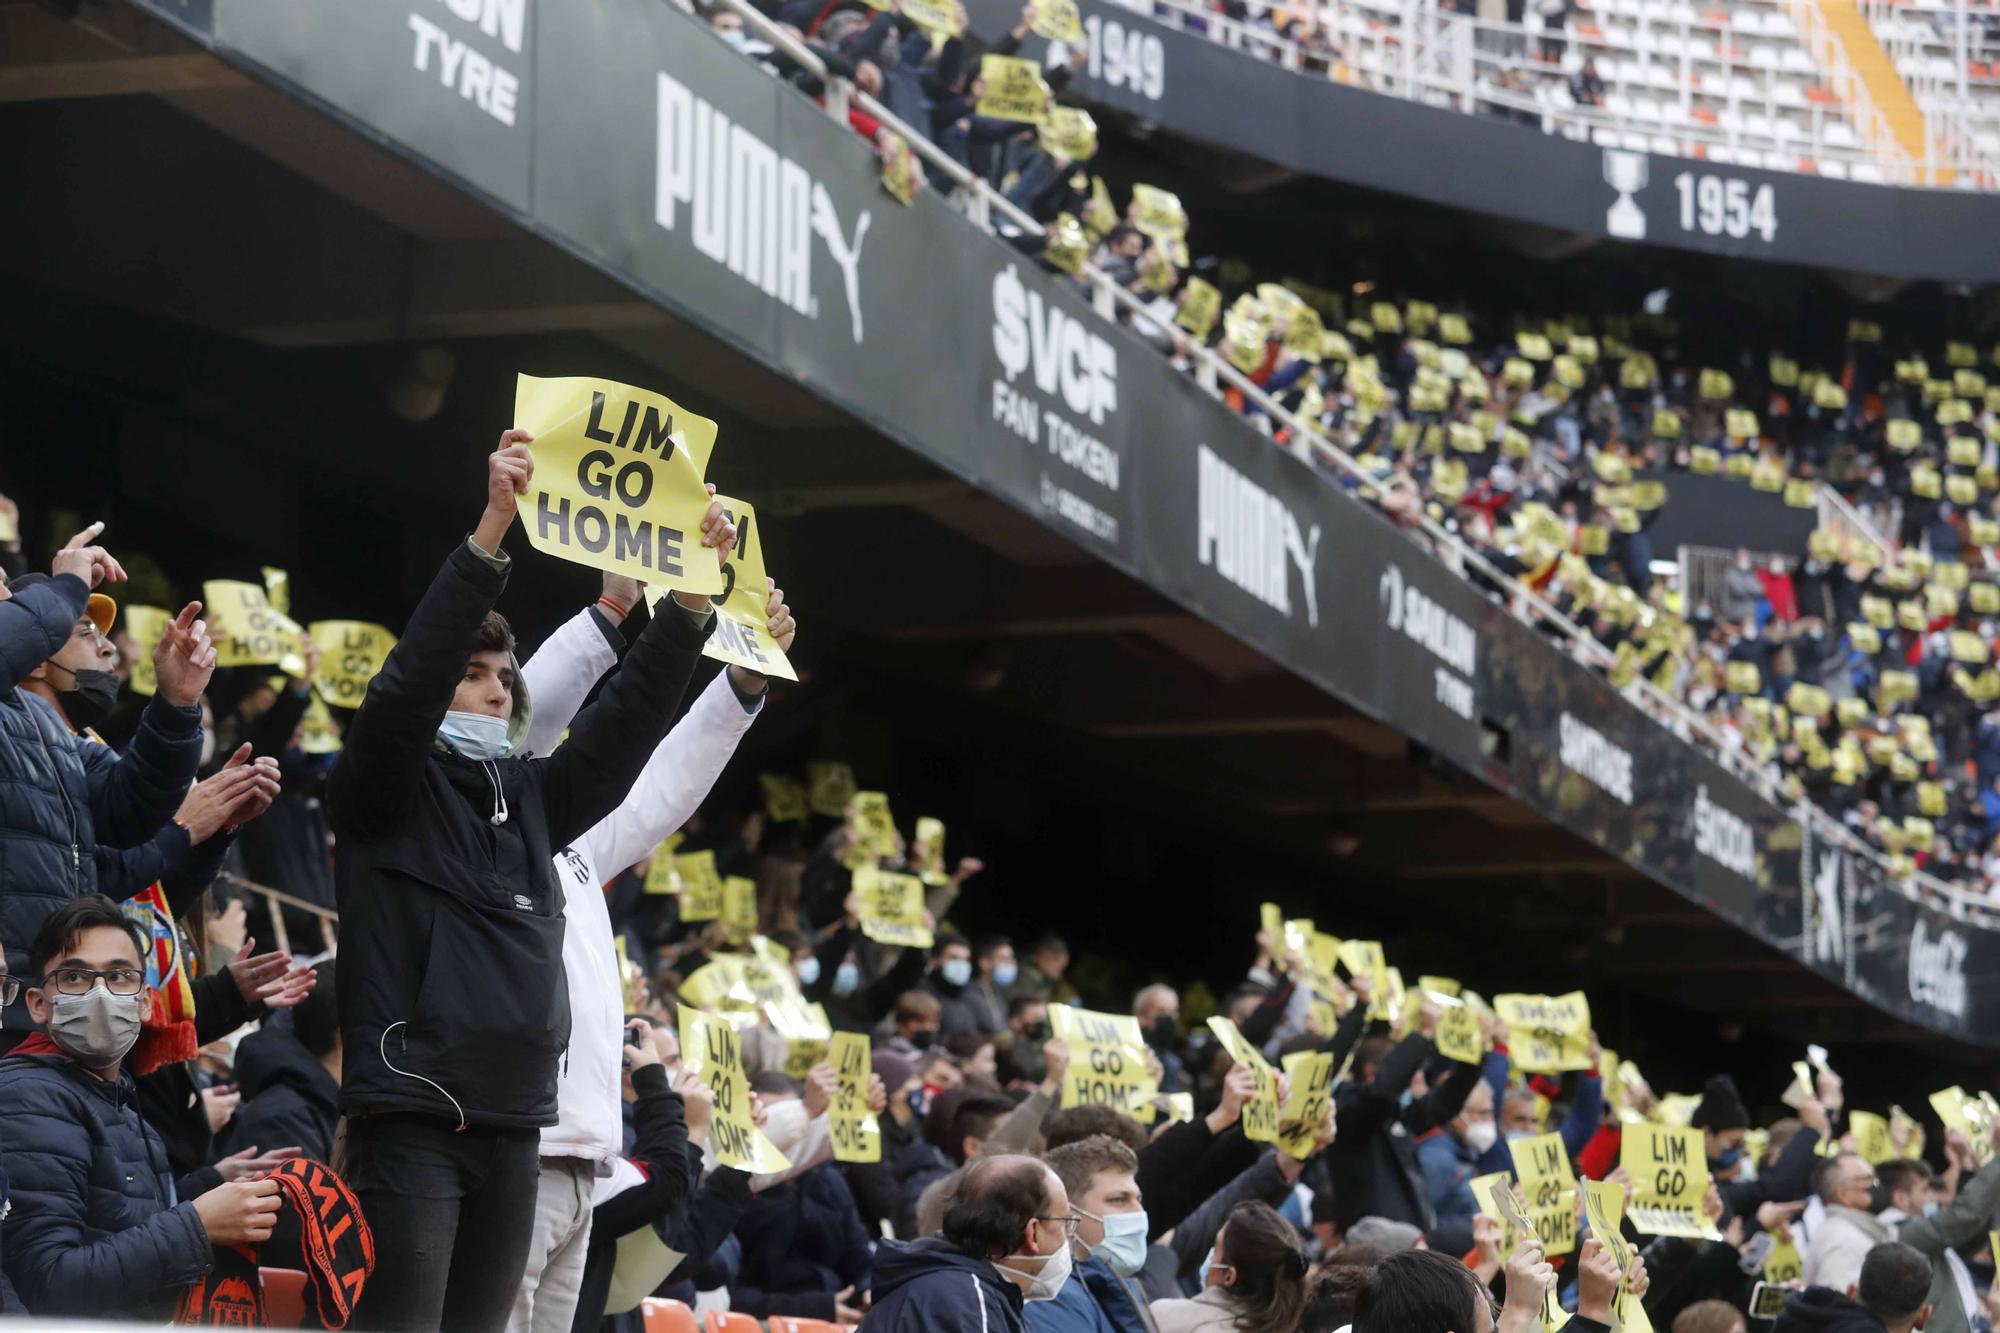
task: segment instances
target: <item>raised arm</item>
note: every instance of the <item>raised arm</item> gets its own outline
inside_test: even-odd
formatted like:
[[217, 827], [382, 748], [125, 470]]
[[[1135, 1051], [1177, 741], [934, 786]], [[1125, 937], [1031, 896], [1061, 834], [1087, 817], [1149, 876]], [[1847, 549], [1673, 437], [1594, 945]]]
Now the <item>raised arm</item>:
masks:
[[328, 807], [336, 832], [367, 832], [394, 827], [414, 806], [426, 759], [452, 699], [480, 624], [505, 587], [509, 561], [500, 548], [518, 496], [532, 475], [533, 461], [525, 443], [533, 438], [523, 431], [509, 429], [487, 461], [487, 505], [475, 533], [453, 549], [410, 618], [348, 728], [344, 748], [328, 780]]
[[624, 642], [612, 620], [596, 605], [575, 614], [546, 639], [522, 667], [522, 675], [535, 709], [525, 743], [525, 753], [539, 755], [551, 753], [597, 681], [615, 666]]

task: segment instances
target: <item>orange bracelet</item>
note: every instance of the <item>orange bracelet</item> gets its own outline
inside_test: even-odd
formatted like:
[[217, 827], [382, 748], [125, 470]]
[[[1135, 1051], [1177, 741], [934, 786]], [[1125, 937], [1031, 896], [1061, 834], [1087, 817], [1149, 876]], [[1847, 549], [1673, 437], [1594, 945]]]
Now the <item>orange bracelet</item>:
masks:
[[622, 604], [607, 594], [600, 596], [597, 600], [597, 605], [617, 614], [621, 619], [629, 617], [633, 607]]

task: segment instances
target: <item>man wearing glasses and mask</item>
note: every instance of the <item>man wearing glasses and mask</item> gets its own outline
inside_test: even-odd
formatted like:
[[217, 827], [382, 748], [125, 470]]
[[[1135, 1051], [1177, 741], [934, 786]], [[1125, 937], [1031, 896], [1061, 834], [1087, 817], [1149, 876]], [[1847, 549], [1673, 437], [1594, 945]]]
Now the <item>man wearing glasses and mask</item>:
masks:
[[256, 1245], [269, 1238], [280, 1204], [276, 1182], [265, 1180], [228, 1182], [189, 1201], [178, 1201], [164, 1147], [134, 1107], [134, 1084], [125, 1063], [149, 1007], [141, 936], [116, 905], [98, 894], [68, 901], [48, 916], [28, 951], [28, 974], [0, 982], [0, 992], [23, 985], [28, 1013], [45, 1031], [32, 1034], [0, 1062], [0, 1172], [11, 1182], [3, 1268], [22, 1304], [31, 1315], [129, 1319], [157, 1323], [170, 1319], [183, 1288], [209, 1271], [215, 1245]]

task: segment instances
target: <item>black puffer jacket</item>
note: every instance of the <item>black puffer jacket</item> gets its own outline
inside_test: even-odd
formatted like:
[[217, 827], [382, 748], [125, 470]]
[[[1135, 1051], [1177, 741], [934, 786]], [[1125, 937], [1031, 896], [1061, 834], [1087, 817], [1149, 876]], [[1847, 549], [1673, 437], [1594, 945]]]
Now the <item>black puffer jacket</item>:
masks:
[[[71, 732], [52, 707], [15, 686], [62, 645], [85, 610], [89, 590], [76, 575], [63, 575], [0, 600], [0, 933], [11, 972], [25, 971], [26, 951], [43, 920], [65, 901], [99, 891], [97, 843], [129, 849], [147, 841], [171, 819], [195, 774], [200, 753], [199, 710], [177, 708], [157, 696], [146, 709], [130, 744], [122, 754]], [[31, 1027], [18, 1000], [0, 1023], [15, 1030]]]
[[12, 1212], [6, 1223], [5, 1266], [23, 1304], [39, 1317], [82, 1316], [160, 1323], [170, 1318], [182, 1287], [209, 1271], [213, 1261], [208, 1237], [191, 1201], [169, 1206], [173, 1185], [164, 1146], [137, 1111], [129, 1075], [111, 1084], [77, 1067], [65, 1054], [12, 1055], [0, 1061], [0, 1161], [10, 1179]]
[[[472, 762], [435, 743], [483, 617], [504, 589], [506, 574], [461, 542], [445, 562], [357, 711], [328, 784], [327, 802], [339, 846], [337, 881], [340, 927], [337, 980], [344, 1056], [341, 1110], [421, 1112], [453, 1123], [500, 1128], [538, 1128], [556, 1123], [556, 1062], [568, 1039], [569, 1011], [561, 954], [563, 896], [551, 865], [552, 852], [581, 836], [619, 805], [668, 729], [715, 617], [693, 616], [668, 598], [597, 699], [574, 719], [567, 742], [550, 757]], [[514, 732], [524, 732], [527, 706], [517, 675]]]
[[339, 1116], [340, 1083], [297, 1037], [288, 1016], [282, 1013], [269, 1017], [258, 1031], [245, 1037], [237, 1048], [234, 1069], [243, 1101], [224, 1130], [217, 1150], [224, 1155], [255, 1147], [264, 1151], [295, 1145], [305, 1156], [321, 1162], [329, 1161]]

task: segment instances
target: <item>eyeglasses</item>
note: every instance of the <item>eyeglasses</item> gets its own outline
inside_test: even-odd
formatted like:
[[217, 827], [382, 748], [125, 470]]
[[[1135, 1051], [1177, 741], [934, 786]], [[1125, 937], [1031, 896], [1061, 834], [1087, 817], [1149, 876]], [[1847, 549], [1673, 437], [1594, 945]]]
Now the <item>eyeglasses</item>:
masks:
[[117, 968], [98, 970], [68, 966], [46, 974], [43, 980], [44, 987], [63, 995], [78, 996], [88, 994], [100, 978], [111, 994], [121, 996], [138, 995], [144, 989], [145, 977], [144, 971], [128, 968]]
[[10, 976], [0, 977], [0, 1006], [12, 1005], [18, 997], [20, 988], [20, 983], [18, 979]]
[[1081, 1219], [1074, 1213], [1067, 1216], [1059, 1217], [1050, 1216], [1044, 1217], [1038, 1217], [1034, 1220], [1060, 1223], [1064, 1224], [1065, 1241], [1074, 1240]]

